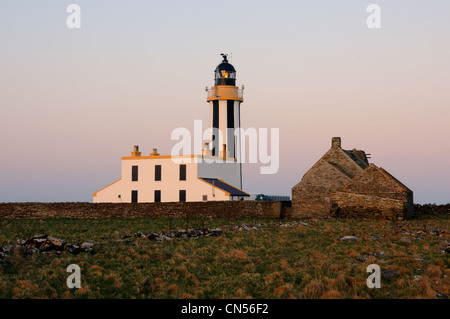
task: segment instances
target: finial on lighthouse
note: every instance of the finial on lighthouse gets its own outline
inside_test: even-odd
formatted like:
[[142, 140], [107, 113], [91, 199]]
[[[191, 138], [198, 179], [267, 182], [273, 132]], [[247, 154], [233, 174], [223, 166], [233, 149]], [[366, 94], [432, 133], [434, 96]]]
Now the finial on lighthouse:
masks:
[[222, 52], [221, 55], [223, 58], [222, 64], [223, 63], [228, 63], [228, 54], [223, 54]]

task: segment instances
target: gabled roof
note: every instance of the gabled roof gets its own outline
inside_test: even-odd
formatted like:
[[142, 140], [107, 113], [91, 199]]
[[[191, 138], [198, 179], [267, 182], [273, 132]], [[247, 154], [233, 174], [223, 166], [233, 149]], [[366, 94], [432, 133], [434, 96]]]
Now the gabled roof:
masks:
[[406, 189], [407, 191], [412, 192], [412, 190], [410, 189], [396, 178], [384, 169], [382, 167], [378, 167], [378, 169], [388, 176], [398, 184]]
[[370, 166], [366, 169], [356, 176], [343, 187], [342, 190], [348, 190], [350, 186], [351, 187], [357, 185], [361, 183], [361, 179], [368, 175], [369, 174], [373, 174], [374, 172], [378, 172], [385, 176], [387, 179], [393, 182], [402, 188], [407, 192], [412, 192], [409, 188], [402, 183], [396, 178], [392, 175], [382, 168], [377, 166], [374, 164], [370, 164]]
[[300, 184], [306, 179], [314, 179], [314, 175], [310, 176], [309, 174], [316, 171], [319, 166], [324, 163], [331, 166], [336, 170], [347, 178], [351, 179], [358, 175], [370, 165], [367, 157], [365, 151], [356, 149], [350, 150], [342, 149], [340, 138], [332, 138], [332, 147], [304, 174], [302, 178], [294, 187]]
[[214, 187], [218, 188], [229, 194], [231, 196], [242, 196], [247, 197], [251, 195], [231, 185], [226, 183], [223, 181], [216, 178], [198, 178], [200, 179]]

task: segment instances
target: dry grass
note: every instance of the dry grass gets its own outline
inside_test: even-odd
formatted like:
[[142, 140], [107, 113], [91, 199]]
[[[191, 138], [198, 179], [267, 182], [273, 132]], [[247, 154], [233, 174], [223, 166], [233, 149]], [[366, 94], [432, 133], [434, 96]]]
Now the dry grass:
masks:
[[[70, 241], [99, 240], [102, 244], [94, 255], [83, 253], [75, 256], [69, 254], [24, 256], [17, 250], [0, 265], [0, 298], [315, 298], [330, 299], [353, 298], [433, 298], [450, 294], [449, 254], [442, 252], [450, 241], [448, 230], [450, 223], [449, 217], [443, 216], [435, 219], [399, 222], [351, 220], [309, 220], [310, 226], [277, 227], [278, 221], [256, 221], [266, 223], [270, 226], [258, 231], [227, 232], [219, 237], [203, 237], [196, 240], [188, 239], [158, 243], [142, 238], [131, 238], [129, 242], [116, 242], [127, 232], [156, 231], [169, 227], [164, 219], [132, 219], [74, 220], [60, 219], [38, 220], [2, 220], [1, 225], [0, 246], [5, 245], [30, 234], [44, 233]], [[378, 264], [382, 270], [394, 270], [399, 276], [390, 278], [382, 277], [381, 289], [369, 289], [366, 284], [367, 266], [374, 263]], [[79, 264], [82, 272], [82, 288], [69, 290], [65, 284], [67, 278], [66, 267], [71, 263]], [[228, 223], [238, 224], [244, 222], [237, 220], [209, 220], [209, 227], [216, 227]], [[352, 234], [359, 238], [356, 242], [342, 242], [340, 238]], [[175, 228], [183, 228], [184, 221], [171, 220], [170, 224]], [[436, 234], [423, 230], [437, 228], [446, 231]], [[401, 241], [405, 237], [412, 241]]]

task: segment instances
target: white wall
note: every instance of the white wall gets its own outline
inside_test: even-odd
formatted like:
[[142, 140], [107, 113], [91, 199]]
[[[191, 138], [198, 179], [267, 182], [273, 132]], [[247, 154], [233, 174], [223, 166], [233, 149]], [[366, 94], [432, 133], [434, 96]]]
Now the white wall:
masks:
[[[154, 190], [161, 190], [161, 202], [179, 202], [179, 190], [186, 190], [186, 201], [203, 201], [203, 195], [207, 195], [207, 200], [229, 200], [230, 198], [226, 193], [197, 178], [198, 168], [192, 157], [186, 156], [181, 164], [186, 164], [186, 181], [179, 181], [179, 171], [180, 163], [176, 163], [169, 157], [158, 157], [152, 158], [146, 157], [122, 158], [122, 179], [118, 182], [98, 192], [96, 197], [94, 197], [94, 202], [131, 202], [131, 190], [138, 190], [138, 202], [154, 202]], [[162, 165], [161, 181], [155, 181], [155, 165]], [[138, 166], [138, 181], [132, 181], [132, 166]], [[208, 177], [221, 178], [209, 174], [200, 177]], [[214, 167], [211, 167], [209, 173], [215, 173]], [[215, 166], [217, 171], [221, 171], [218, 166]], [[118, 199], [118, 195], [121, 195], [121, 199]]]
[[122, 185], [122, 180], [120, 179], [101, 190], [95, 193], [94, 192], [93, 201], [94, 203], [105, 202], [118, 203], [122, 202], [122, 198], [119, 198], [118, 195], [123, 193], [122, 190], [123, 186]]
[[229, 184], [230, 184], [239, 189], [241, 189], [240, 167], [238, 162], [226, 163], [222, 160], [215, 158], [215, 163], [208, 164], [204, 159], [202, 163], [198, 163], [198, 177], [205, 178], [216, 178], [220, 179]]

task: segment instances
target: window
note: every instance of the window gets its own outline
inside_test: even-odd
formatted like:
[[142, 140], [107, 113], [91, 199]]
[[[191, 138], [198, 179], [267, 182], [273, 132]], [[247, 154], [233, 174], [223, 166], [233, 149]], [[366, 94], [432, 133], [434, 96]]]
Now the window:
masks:
[[186, 202], [186, 190], [180, 190], [179, 193], [179, 201], [182, 202]]
[[155, 181], [161, 181], [161, 165], [155, 165]]
[[161, 190], [155, 190], [154, 193], [154, 202], [161, 202]]
[[138, 181], [138, 166], [132, 166], [132, 181]]
[[215, 85], [230, 85], [235, 86], [236, 84], [236, 71], [231, 70], [227, 70], [221, 69], [223, 70], [216, 70], [215, 73]]
[[186, 179], [186, 166], [185, 164], [181, 164], [180, 167], [180, 181], [185, 181]]
[[137, 203], [138, 201], [138, 191], [136, 190], [132, 190], [131, 193], [131, 202], [133, 203]]
[[207, 201], [207, 195], [203, 195], [202, 199], [204, 200], [202, 201]]

